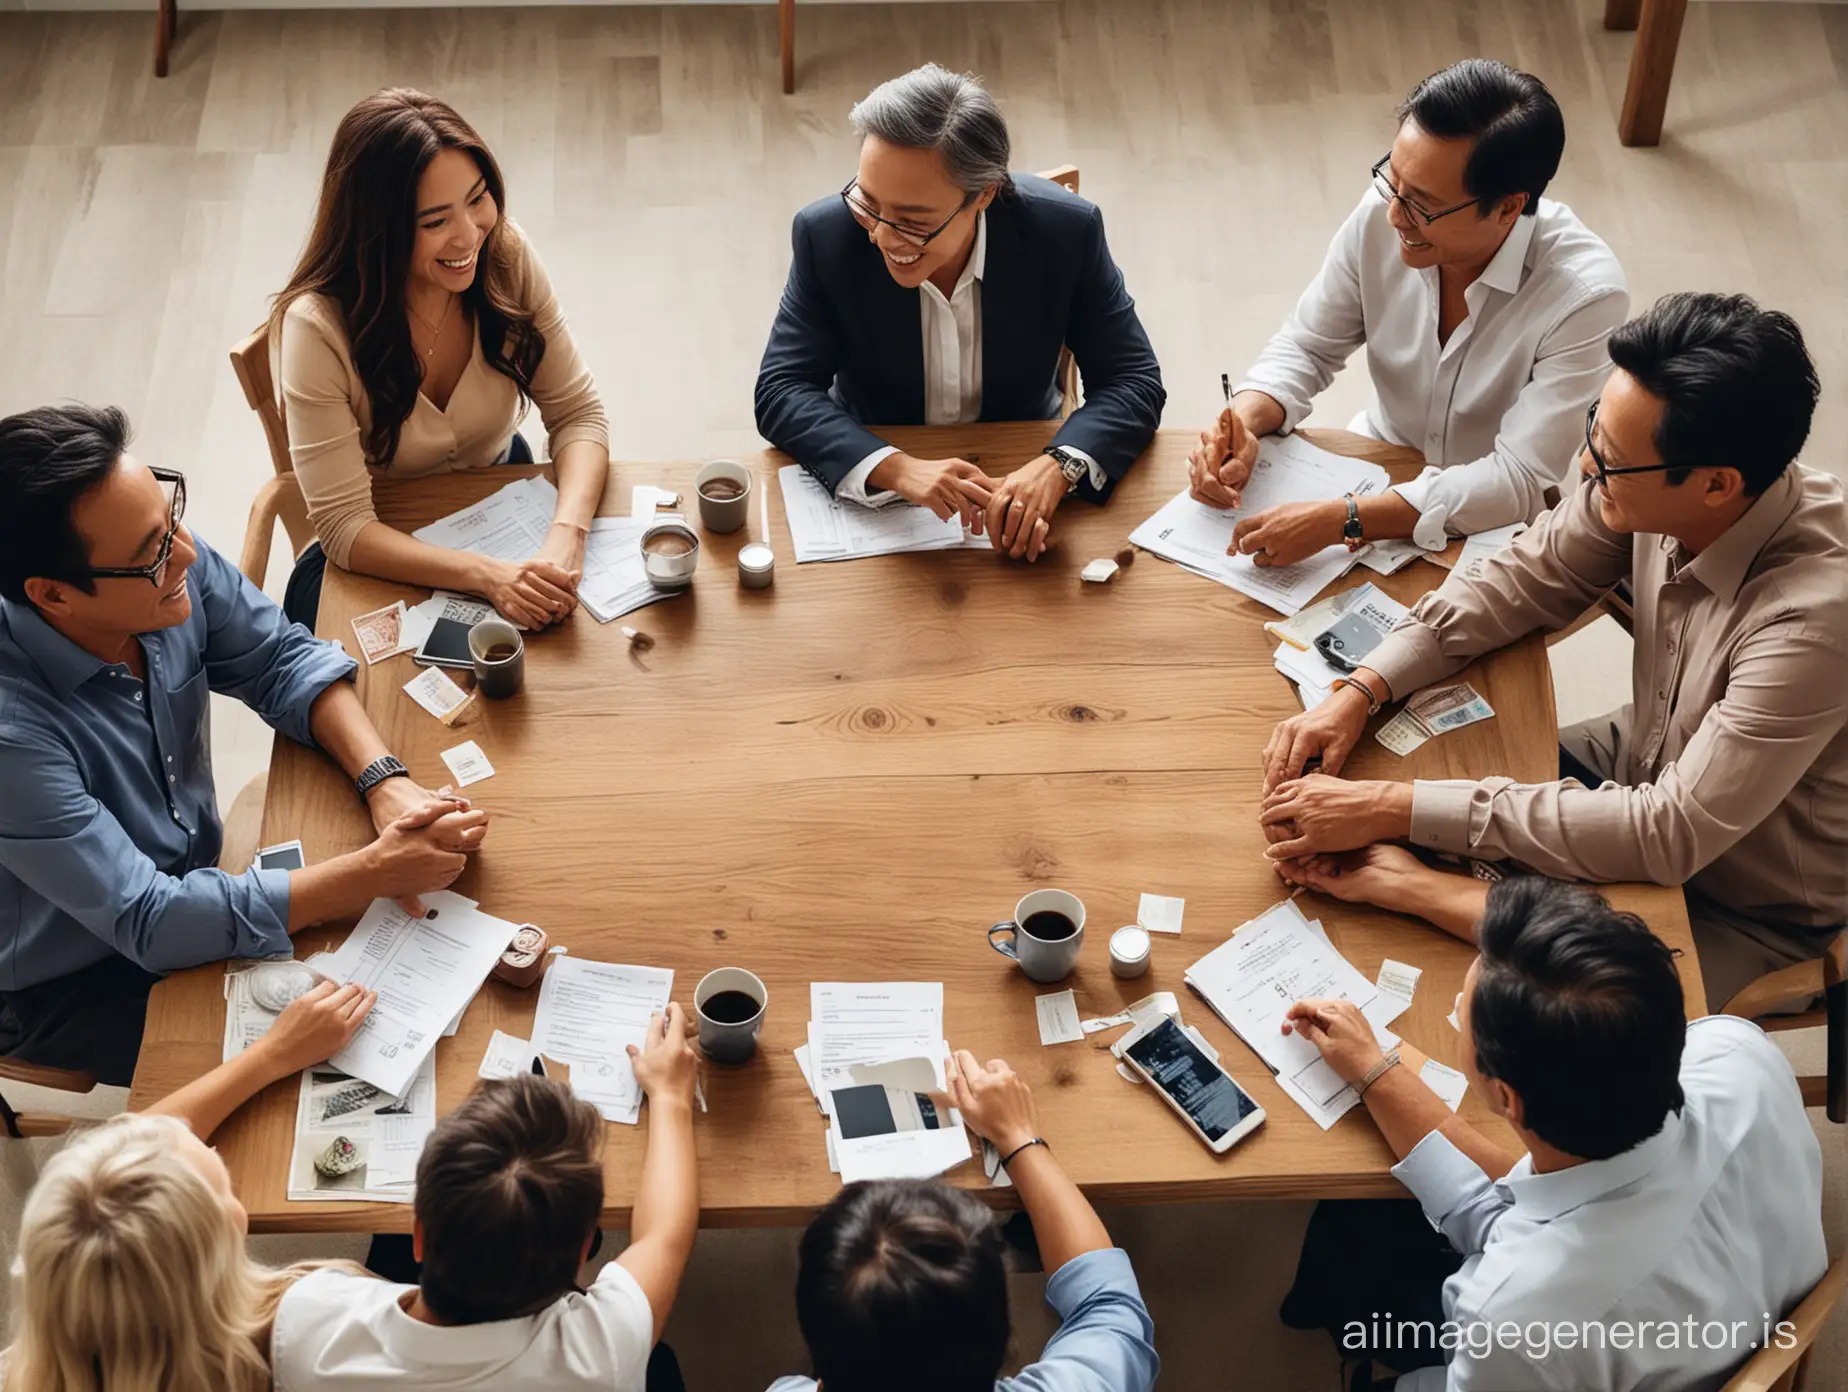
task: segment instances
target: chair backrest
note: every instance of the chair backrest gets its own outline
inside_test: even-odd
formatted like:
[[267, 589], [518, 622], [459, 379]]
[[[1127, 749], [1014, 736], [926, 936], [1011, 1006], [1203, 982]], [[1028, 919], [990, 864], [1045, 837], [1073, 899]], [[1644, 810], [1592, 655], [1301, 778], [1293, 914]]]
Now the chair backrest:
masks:
[[1790, 1348], [1780, 1347], [1776, 1337], [1723, 1386], [1722, 1392], [1802, 1392], [1814, 1341], [1828, 1321], [1848, 1285], [1848, 1259], [1836, 1259], [1810, 1293], [1785, 1318], [1791, 1329]]
[[[1062, 392], [1061, 417], [1068, 417], [1078, 408], [1082, 400], [1079, 376], [1075, 360], [1069, 348], [1061, 348], [1056, 377]], [[1068, 164], [1055, 167], [1042, 172], [1040, 176], [1059, 185], [1075, 195], [1080, 191], [1080, 171], [1077, 166]]]
[[270, 367], [268, 329], [266, 325], [259, 328], [230, 351], [231, 364], [249, 405], [257, 414], [262, 425], [276, 474], [281, 475], [293, 472], [286, 429], [277, 402], [277, 395]]

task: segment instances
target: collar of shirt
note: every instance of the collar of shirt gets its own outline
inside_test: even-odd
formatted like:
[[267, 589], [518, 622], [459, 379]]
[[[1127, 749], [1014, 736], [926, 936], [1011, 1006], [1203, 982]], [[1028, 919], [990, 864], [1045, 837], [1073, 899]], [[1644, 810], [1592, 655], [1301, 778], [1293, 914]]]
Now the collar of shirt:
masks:
[[1518, 216], [1497, 251], [1469, 291], [1481, 286], [1511, 295], [1519, 292], [1526, 272], [1528, 259], [1537, 228], [1538, 216]]
[[987, 240], [986, 211], [978, 214], [974, 244], [964, 269], [957, 281], [950, 296], [946, 298], [933, 282], [926, 280], [922, 289], [928, 294], [933, 295], [941, 302], [950, 303], [963, 294], [970, 286], [983, 280], [985, 275]]
[[106, 667], [121, 665], [107, 663], [81, 647], [51, 626], [31, 605], [0, 598], [0, 614], [19, 647], [32, 659], [60, 700], [66, 699], [88, 680]]
[[1584, 1162], [1570, 1168], [1545, 1174], [1533, 1173], [1531, 1155], [1524, 1155], [1496, 1187], [1525, 1216], [1540, 1222], [1551, 1222], [1581, 1206], [1601, 1198], [1652, 1173], [1677, 1147], [1684, 1122], [1680, 1113], [1668, 1112], [1661, 1129], [1653, 1136], [1609, 1159]]
[[[1729, 529], [1704, 551], [1676, 569], [1676, 578], [1693, 578], [1723, 602], [1734, 600], [1761, 552], [1790, 519], [1800, 500], [1801, 484], [1795, 465], [1787, 469]], [[1673, 561], [1682, 550], [1680, 543], [1670, 538], [1664, 540]]]

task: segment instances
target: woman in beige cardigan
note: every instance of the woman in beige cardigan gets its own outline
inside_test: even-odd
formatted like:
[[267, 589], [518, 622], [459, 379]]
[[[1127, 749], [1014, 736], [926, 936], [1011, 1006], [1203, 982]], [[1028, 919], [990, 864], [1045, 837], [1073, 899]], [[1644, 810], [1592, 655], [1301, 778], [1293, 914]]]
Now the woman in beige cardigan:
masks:
[[[320, 541], [298, 561], [286, 604], [291, 617], [313, 624], [325, 561], [393, 581], [481, 594], [509, 618], [531, 629], [558, 622], [574, 609], [586, 537], [609, 467], [607, 418], [538, 259], [519, 228], [504, 216], [504, 186], [498, 166], [476, 132], [444, 102], [410, 89], [386, 89], [359, 102], [336, 130], [309, 243], [271, 315], [293, 465]], [[559, 493], [553, 525], [537, 552], [522, 562], [503, 561], [423, 543], [377, 519], [372, 482], [532, 459], [516, 429], [530, 403], [537, 403], [548, 435]]]

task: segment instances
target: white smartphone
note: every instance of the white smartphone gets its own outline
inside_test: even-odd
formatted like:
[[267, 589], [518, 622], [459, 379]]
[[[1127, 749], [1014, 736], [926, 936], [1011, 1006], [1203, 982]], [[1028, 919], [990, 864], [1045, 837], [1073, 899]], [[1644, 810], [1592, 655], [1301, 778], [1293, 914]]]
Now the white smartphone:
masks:
[[1137, 1026], [1115, 1046], [1115, 1052], [1160, 1095], [1214, 1153], [1222, 1154], [1257, 1129], [1266, 1119], [1264, 1111], [1173, 1019], [1163, 1016], [1151, 1024]]

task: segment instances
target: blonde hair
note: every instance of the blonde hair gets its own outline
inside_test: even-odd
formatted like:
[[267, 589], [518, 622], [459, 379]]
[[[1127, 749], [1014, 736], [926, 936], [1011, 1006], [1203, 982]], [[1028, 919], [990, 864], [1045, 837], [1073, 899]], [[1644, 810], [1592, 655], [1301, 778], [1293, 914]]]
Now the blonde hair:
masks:
[[242, 1231], [220, 1196], [177, 1148], [186, 1124], [175, 1117], [126, 1114], [79, 1135], [48, 1164], [25, 1205], [14, 1269], [16, 1340], [6, 1354], [4, 1392], [263, 1392], [271, 1386], [266, 1347], [277, 1304], [302, 1269], [276, 1270], [252, 1264], [246, 1256]]

